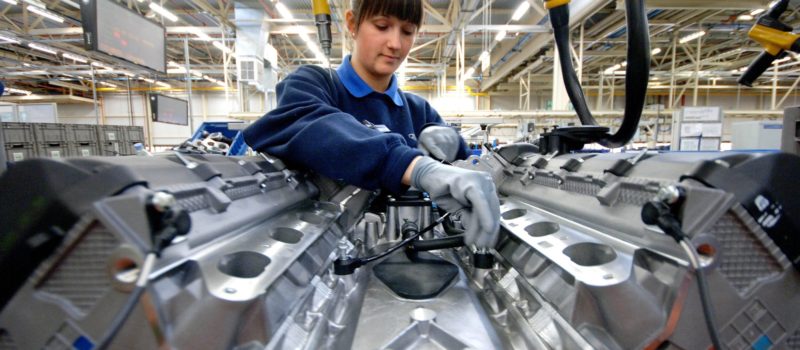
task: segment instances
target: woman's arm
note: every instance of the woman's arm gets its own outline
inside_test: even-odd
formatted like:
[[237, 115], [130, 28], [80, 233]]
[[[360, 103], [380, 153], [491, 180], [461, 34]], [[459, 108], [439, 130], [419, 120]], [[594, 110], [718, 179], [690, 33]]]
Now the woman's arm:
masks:
[[401, 180], [413, 159], [421, 155], [420, 151], [408, 146], [401, 135], [380, 132], [366, 127], [353, 116], [343, 112], [336, 107], [336, 87], [328, 77], [328, 72], [316, 67], [304, 66], [282, 81], [277, 88], [279, 102], [278, 107], [257, 121], [244, 131], [245, 140], [253, 149], [274, 155], [289, 163], [313, 170], [328, 177], [371, 190], [383, 188], [395, 193], [403, 193], [407, 188]]

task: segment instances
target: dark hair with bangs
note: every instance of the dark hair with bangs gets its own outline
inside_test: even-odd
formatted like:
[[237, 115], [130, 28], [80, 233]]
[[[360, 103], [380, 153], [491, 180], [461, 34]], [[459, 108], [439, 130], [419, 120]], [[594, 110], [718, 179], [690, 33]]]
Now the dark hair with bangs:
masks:
[[415, 24], [419, 28], [421, 27], [423, 14], [423, 9], [422, 0], [352, 0], [351, 4], [355, 18], [356, 28], [358, 28], [363, 21], [373, 16], [394, 16], [401, 20]]

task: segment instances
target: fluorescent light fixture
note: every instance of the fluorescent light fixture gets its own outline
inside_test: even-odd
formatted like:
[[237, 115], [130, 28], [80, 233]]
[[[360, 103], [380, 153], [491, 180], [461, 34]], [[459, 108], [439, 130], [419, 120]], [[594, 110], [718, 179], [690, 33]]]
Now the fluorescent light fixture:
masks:
[[501, 41], [506, 37], [507, 33], [507, 31], [505, 30], [501, 30], [495, 37], [495, 41]]
[[786, 57], [773, 61], [773, 64], [780, 64], [788, 61], [791, 60], [792, 57], [791, 57], [787, 55]]
[[627, 61], [625, 61], [620, 64], [622, 68], [623, 67], [627, 67], [628, 64]]
[[527, 0], [524, 0], [519, 6], [513, 14], [512, 17], [512, 21], [517, 21], [521, 19], [523, 17], [530, 7], [530, 5]]
[[121, 71], [121, 75], [122, 74], [130, 78], [136, 77], [134, 76], [136, 75], [132, 73], [127, 71]]
[[478, 59], [479, 60], [483, 60], [489, 57], [489, 52], [487, 51], [483, 51], [480, 55]]
[[191, 33], [195, 35], [202, 40], [207, 41], [212, 41], [213, 39], [199, 28], [197, 27], [192, 27], [188, 29]]
[[177, 63], [178, 62], [173, 61], [169, 61], [168, 64], [169, 66], [180, 67], [182, 66]]
[[220, 81], [215, 81], [214, 83], [223, 87], [227, 87], [228, 86], [224, 83], [226, 82]]
[[98, 82], [98, 84], [105, 86], [114, 88], [118, 88], [120, 86], [110, 83], [100, 81], [102, 82]]
[[195, 70], [191, 70], [190, 73], [192, 75], [199, 78], [203, 77], [203, 75], [202, 73]]
[[281, 16], [285, 19], [293, 19], [293, 16], [289, 9], [283, 4], [283, 3], [279, 2], [275, 4], [275, 6]]
[[59, 23], [63, 23], [65, 19], [55, 14], [37, 6], [30, 5], [26, 7], [28, 10], [41, 16], [51, 20]]
[[743, 21], [750, 21], [754, 19], [755, 18], [751, 15], [739, 15], [738, 18], [738, 20]]
[[54, 55], [57, 55], [57, 51], [55, 49], [42, 45], [35, 43], [29, 43], [28, 46], [33, 49], [36, 50]]
[[744, 67], [739, 68], [739, 72], [744, 72], [749, 68], [746, 66]]
[[165, 18], [173, 22], [177, 22], [178, 18], [175, 14], [171, 13], [170, 11], [159, 5], [153, 2], [152, 1], [149, 5], [150, 10], [151, 9], [155, 12], [161, 15]]
[[751, 17], [752, 16], [756, 16], [766, 11], [763, 9], [759, 8], [761, 9], [756, 9], [750, 12]]
[[16, 5], [19, 3], [15, 0], [4, 0], [2, 1], [11, 5]]
[[298, 28], [296, 29], [299, 31], [298, 34], [302, 40], [308, 44], [313, 44], [313, 43], [307, 33], [302, 31], [302, 29]]
[[227, 54], [231, 54], [232, 52], [232, 50], [226, 46], [226, 45], [219, 41], [215, 41], [211, 44], [222, 51]]
[[63, 53], [62, 55], [64, 58], [72, 60], [78, 62], [84, 63], [88, 63], [88, 59], [84, 57], [76, 55], [69, 53]]
[[655, 76], [653, 76], [651, 77], [650, 78], [651, 81], [656, 81], [660, 80], [660, 78]]
[[164, 82], [159, 81], [154, 83], [157, 85], [166, 88], [171, 88], [173, 87], [169, 84]]
[[32, 93], [31, 91], [20, 89], [12, 88], [8, 88], [4, 90], [9, 94], [13, 93], [18, 94], [31, 95]]
[[615, 66], [610, 67], [604, 71], [604, 74], [613, 74], [614, 72], [622, 67], [620, 64], [613, 65]]
[[656, 48], [651, 51], [651, 55], [657, 55], [661, 53], [662, 51], [662, 49], [660, 48]]
[[699, 38], [707, 34], [706, 33], [706, 32], [701, 30], [701, 31], [696, 32], [683, 37], [679, 39], [679, 43], [683, 44]]
[[0, 41], [2, 41], [4, 43], [8, 43], [19, 44], [20, 42], [20, 41], [14, 38], [3, 35], [0, 35]]
[[150, 79], [142, 77], [138, 78], [141, 79], [141, 80], [146, 82], [152, 84], [156, 83], [155, 80]]
[[74, 8], [79, 9], [80, 9], [80, 5], [70, 0], [61, 0], [61, 2], [66, 4]]
[[475, 68], [474, 67], [470, 67], [465, 73], [464, 78], [465, 79], [473, 76], [475, 72]]
[[95, 61], [91, 62], [91, 65], [95, 67], [100, 68], [107, 70], [113, 70], [113, 69], [103, 63]]

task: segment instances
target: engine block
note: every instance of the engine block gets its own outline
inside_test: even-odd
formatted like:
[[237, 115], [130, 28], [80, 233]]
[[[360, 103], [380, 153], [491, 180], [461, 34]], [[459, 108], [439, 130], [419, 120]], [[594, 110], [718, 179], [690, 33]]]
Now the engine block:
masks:
[[[192, 229], [175, 239], [160, 254], [144, 294], [111, 343], [111, 348], [254, 349], [404, 349], [419, 348], [466, 349], [696, 349], [710, 346], [694, 272], [681, 248], [657, 227], [642, 223], [641, 209], [664, 186], [679, 186], [687, 192], [681, 213], [683, 227], [698, 251], [709, 282], [720, 336], [730, 349], [800, 348], [800, 284], [795, 235], [784, 235], [786, 228], [796, 228], [797, 206], [786, 197], [798, 197], [798, 186], [777, 181], [769, 173], [791, 178], [800, 174], [798, 158], [778, 154], [665, 153], [540, 155], [524, 145], [513, 145], [493, 153], [459, 162], [455, 166], [492, 173], [501, 197], [501, 241], [491, 253], [496, 261], [490, 268], [476, 268], [471, 247], [440, 249], [423, 256], [435, 266], [391, 260], [408, 255], [401, 252], [342, 276], [333, 273], [332, 262], [341, 255], [364, 256], [385, 250], [402, 239], [402, 225], [412, 223], [422, 228], [436, 219], [437, 210], [427, 197], [390, 198], [292, 169], [273, 157], [231, 157], [176, 153], [145, 157], [92, 158], [20, 161], [1, 177], [0, 268], [7, 277], [0, 294], [0, 349], [93, 349], [129, 297], [152, 241], [154, 222], [149, 202], [155, 193], [172, 196], [176, 207], [188, 213]], [[456, 271], [432, 297], [413, 299], [401, 296], [384, 280], [387, 275], [413, 284], [431, 282], [442, 264]], [[441, 225], [422, 241], [448, 237], [450, 229]]]

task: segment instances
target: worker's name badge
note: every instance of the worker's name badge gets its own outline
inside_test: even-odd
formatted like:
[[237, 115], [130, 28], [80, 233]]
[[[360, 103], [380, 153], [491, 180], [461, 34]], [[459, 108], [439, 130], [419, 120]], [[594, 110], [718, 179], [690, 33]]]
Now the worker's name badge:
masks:
[[373, 129], [383, 133], [390, 133], [391, 131], [387, 126], [380, 124], [376, 124], [378, 125], [374, 125]]

